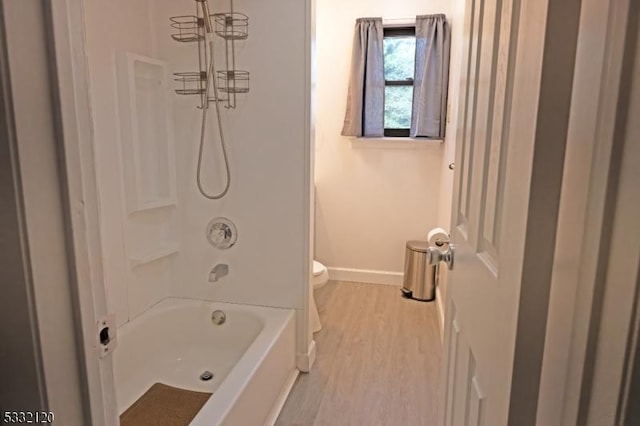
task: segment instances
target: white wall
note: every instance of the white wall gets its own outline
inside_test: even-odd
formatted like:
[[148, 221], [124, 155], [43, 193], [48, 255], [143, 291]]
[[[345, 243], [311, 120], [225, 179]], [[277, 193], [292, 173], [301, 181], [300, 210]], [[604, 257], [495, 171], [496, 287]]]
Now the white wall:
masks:
[[103, 247], [105, 280], [110, 310], [116, 313], [119, 325], [138, 315], [160, 300], [169, 295], [169, 287], [177, 275], [177, 262], [175, 258], [166, 258], [132, 269], [129, 264], [130, 257], [158, 246], [166, 239], [179, 239], [179, 211], [175, 206], [128, 214], [125, 206], [124, 187], [132, 183], [123, 180], [123, 171], [116, 66], [117, 58], [127, 52], [158, 58], [153, 28], [151, 0], [115, 0], [106, 2], [86, 1], [85, 8], [88, 58], [98, 181], [101, 212], [101, 235]]
[[419, 14], [444, 13], [450, 15], [452, 8], [452, 0], [423, 1], [419, 0], [354, 0], [348, 1], [324, 0], [318, 3], [317, 16], [317, 53], [318, 74], [317, 91], [316, 178], [317, 194], [316, 219], [316, 258], [331, 268], [383, 271], [394, 273], [379, 275], [383, 281], [397, 282], [403, 269], [405, 242], [411, 239], [424, 239], [428, 230], [441, 224], [439, 204], [443, 162], [444, 144], [433, 142], [421, 143], [417, 149], [369, 148], [352, 146], [350, 139], [340, 136], [345, 111], [353, 32], [355, 20], [360, 17], [380, 16], [384, 18], [409, 18]]

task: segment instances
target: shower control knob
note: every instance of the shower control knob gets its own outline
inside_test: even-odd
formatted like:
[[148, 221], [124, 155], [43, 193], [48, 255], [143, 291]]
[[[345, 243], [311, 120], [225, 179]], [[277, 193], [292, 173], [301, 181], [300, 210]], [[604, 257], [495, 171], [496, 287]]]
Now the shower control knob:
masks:
[[206, 233], [207, 238], [211, 245], [219, 249], [227, 249], [233, 246], [237, 240], [237, 230], [234, 224], [228, 218], [218, 217], [209, 222]]
[[228, 237], [229, 233], [229, 228], [224, 225], [221, 227], [214, 227], [210, 236], [212, 241], [215, 245], [218, 245], [224, 242]]

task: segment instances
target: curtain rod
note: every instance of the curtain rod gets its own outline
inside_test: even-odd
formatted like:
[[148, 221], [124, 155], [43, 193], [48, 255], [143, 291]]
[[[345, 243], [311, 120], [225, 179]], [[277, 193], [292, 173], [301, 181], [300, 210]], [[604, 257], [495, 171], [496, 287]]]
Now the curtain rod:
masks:
[[415, 25], [416, 21], [415, 17], [402, 17], [400, 18], [383, 18], [383, 25], [390, 26], [398, 26], [411, 25]]

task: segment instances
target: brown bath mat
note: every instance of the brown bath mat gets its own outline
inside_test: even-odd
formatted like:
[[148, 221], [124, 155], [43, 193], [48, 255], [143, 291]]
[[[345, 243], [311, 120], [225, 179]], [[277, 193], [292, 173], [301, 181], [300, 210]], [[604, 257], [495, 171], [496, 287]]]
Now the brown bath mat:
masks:
[[210, 397], [211, 393], [191, 391], [173, 387], [156, 382], [151, 388], [134, 403], [120, 416], [120, 426], [187, 426]]

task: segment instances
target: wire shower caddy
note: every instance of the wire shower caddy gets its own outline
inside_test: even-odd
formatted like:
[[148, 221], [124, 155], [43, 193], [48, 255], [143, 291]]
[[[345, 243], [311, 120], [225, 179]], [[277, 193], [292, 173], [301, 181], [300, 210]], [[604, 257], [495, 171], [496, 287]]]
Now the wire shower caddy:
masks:
[[[233, 0], [230, 0], [230, 12], [209, 14], [209, 18], [213, 27], [212, 32], [216, 37], [210, 38], [206, 30], [205, 20], [197, 7], [195, 15], [185, 15], [170, 17], [171, 37], [177, 42], [197, 44], [198, 71], [178, 72], [174, 73], [174, 79], [177, 83], [176, 93], [180, 95], [200, 95], [200, 108], [207, 108], [210, 102], [221, 102], [227, 110], [236, 108], [236, 95], [250, 92], [250, 72], [236, 68], [235, 47], [236, 41], [248, 39], [249, 20], [248, 15], [233, 11]], [[218, 49], [209, 50], [208, 44], [216, 42], [218, 38], [224, 54], [224, 69], [214, 71], [214, 75], [209, 75], [209, 67], [210, 55]], [[209, 86], [209, 91], [207, 82], [211, 79], [216, 79], [217, 91], [213, 90], [214, 85]]]

